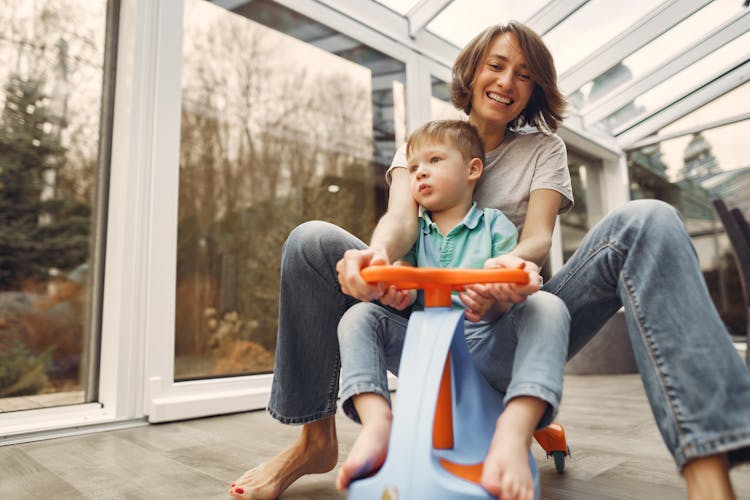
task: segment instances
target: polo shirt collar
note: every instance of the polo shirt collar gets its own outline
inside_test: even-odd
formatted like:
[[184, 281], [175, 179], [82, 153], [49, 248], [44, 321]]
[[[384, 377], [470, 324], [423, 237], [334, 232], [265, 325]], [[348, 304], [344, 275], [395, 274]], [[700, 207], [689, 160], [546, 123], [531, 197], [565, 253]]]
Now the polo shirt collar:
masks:
[[[479, 223], [483, 215], [483, 211], [478, 208], [476, 202], [473, 202], [472, 206], [460, 224], [464, 225], [469, 229], [474, 229]], [[429, 234], [433, 229], [437, 230], [437, 224], [432, 221], [428, 210], [423, 210], [421, 217], [424, 221], [422, 228], [423, 234]]]

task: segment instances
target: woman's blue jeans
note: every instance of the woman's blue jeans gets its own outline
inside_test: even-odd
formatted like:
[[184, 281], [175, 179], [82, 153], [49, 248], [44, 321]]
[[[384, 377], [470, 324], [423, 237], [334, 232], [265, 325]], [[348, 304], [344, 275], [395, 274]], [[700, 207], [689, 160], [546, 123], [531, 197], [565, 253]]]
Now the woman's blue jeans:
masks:
[[[570, 318], [565, 304], [557, 296], [541, 291], [527, 298], [523, 303], [517, 304], [494, 322], [465, 323], [465, 339], [474, 364], [493, 387], [504, 394], [504, 404], [517, 396], [531, 396], [547, 402], [548, 406], [538, 425], [539, 429], [548, 426], [557, 413], [562, 394], [563, 371], [567, 353]], [[351, 397], [363, 393], [375, 393], [390, 402], [387, 381], [387, 370], [397, 375], [407, 328], [407, 319], [392, 310], [375, 303], [358, 303], [348, 309], [337, 327], [342, 362], [341, 399], [344, 412], [355, 421], [360, 421]]]
[[[655, 200], [631, 201], [606, 216], [590, 232], [563, 268], [543, 287], [566, 303], [571, 319], [568, 359], [580, 350], [621, 306], [624, 310], [634, 354], [657, 425], [679, 468], [691, 459], [727, 451], [731, 464], [750, 460], [750, 373], [734, 348], [709, 295], [691, 241], [677, 212], [670, 206]], [[348, 248], [365, 248], [365, 244], [338, 227], [323, 222], [308, 222], [293, 230], [283, 248], [282, 258], [279, 323], [275, 372], [268, 412], [283, 423], [300, 424], [335, 415], [340, 366], [337, 327], [346, 310], [358, 301], [340, 292], [334, 265]]]

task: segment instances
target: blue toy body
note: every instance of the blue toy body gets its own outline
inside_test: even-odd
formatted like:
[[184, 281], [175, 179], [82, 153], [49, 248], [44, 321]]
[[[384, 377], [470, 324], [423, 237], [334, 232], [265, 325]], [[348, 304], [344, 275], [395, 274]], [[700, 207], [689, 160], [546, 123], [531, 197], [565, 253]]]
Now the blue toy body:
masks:
[[[496, 421], [503, 408], [503, 395], [489, 384], [474, 365], [464, 339], [463, 311], [442, 307], [431, 307], [422, 312], [414, 312], [410, 317], [399, 370], [399, 383], [388, 455], [382, 467], [374, 476], [352, 482], [347, 495], [350, 500], [401, 500], [444, 499], [449, 500], [489, 499], [494, 498], [479, 485], [455, 475], [445, 469], [439, 460], [445, 459], [458, 464], [475, 464], [483, 462], [493, 435]], [[449, 353], [451, 366], [453, 427], [454, 446], [450, 449], [434, 449], [433, 444], [433, 424], [443, 370]], [[535, 498], [539, 499], [539, 476], [534, 457], [529, 452], [529, 461], [534, 482]]]

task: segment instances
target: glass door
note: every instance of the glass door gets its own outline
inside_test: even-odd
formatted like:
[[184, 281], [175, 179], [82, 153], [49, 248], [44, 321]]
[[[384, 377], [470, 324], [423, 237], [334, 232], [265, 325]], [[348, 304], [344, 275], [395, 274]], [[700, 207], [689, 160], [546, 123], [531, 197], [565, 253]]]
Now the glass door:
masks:
[[102, 217], [108, 165], [109, 135], [103, 105], [112, 89], [104, 82], [113, 76], [105, 71], [108, 8], [107, 0], [0, 0], [0, 22], [4, 34], [0, 40], [0, 413], [4, 416], [13, 412], [92, 403], [98, 400], [98, 363], [101, 256], [104, 241]]
[[407, 77], [404, 62], [277, 3], [266, 1], [238, 2], [232, 11], [203, 0], [186, 0], [179, 15], [171, 3], [165, 20], [183, 19], [182, 44], [161, 46], [164, 69], [156, 101], [164, 114], [157, 132], [163, 161], [155, 177], [154, 201], [164, 208], [155, 214], [151, 246], [152, 269], [149, 288], [155, 297], [149, 304], [147, 415], [152, 422], [261, 408], [267, 404], [274, 365], [281, 248], [290, 230], [303, 221], [315, 219], [333, 222], [366, 241], [387, 202], [384, 174], [394, 154], [397, 123], [404, 116], [396, 110]]

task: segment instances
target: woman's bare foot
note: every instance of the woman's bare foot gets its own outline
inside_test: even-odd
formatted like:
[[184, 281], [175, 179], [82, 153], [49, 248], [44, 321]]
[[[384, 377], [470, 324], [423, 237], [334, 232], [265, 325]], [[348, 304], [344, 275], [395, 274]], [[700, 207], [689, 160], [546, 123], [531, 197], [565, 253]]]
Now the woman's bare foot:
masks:
[[364, 424], [347, 458], [341, 466], [336, 482], [336, 488], [342, 491], [348, 488], [351, 481], [377, 471], [382, 465], [386, 458], [391, 428], [391, 419], [376, 419]]
[[729, 472], [729, 464], [726, 454], [719, 454], [692, 460], [683, 467], [682, 474], [686, 481], [689, 500], [734, 500], [736, 496], [732, 487]]
[[303, 425], [302, 433], [295, 443], [281, 453], [270, 460], [246, 472], [230, 486], [229, 493], [231, 497], [246, 499], [270, 499], [279, 497], [294, 481], [307, 474], [322, 473], [328, 472], [335, 467], [338, 457], [338, 446], [336, 434], [334, 416]]

